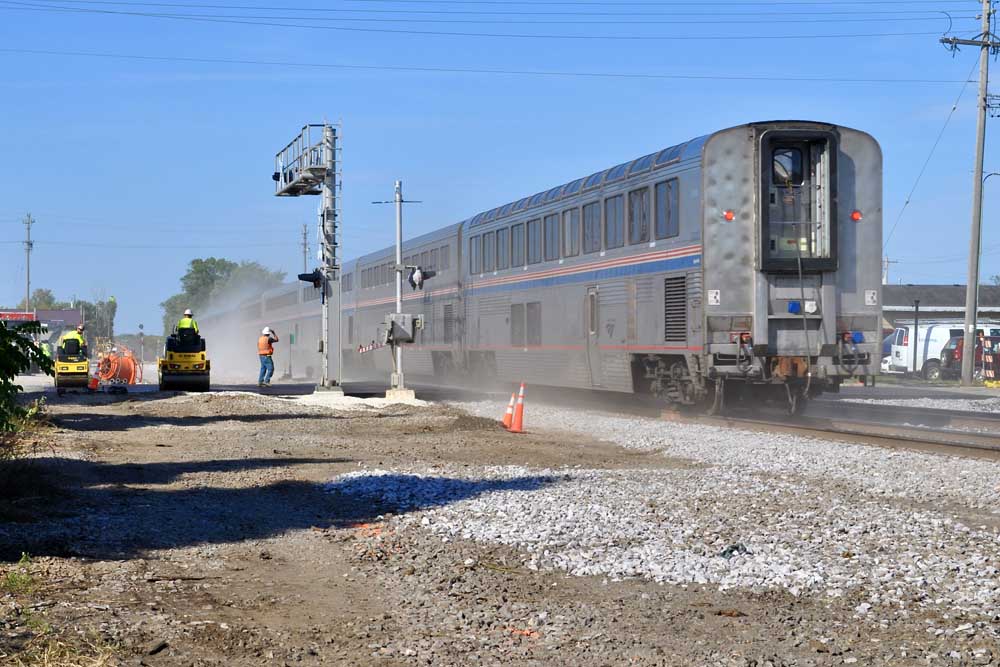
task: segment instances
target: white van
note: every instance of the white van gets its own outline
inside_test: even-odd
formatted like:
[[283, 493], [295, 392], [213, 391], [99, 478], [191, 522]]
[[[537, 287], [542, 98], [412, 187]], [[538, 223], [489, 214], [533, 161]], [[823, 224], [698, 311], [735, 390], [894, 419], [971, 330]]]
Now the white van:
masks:
[[[935, 321], [920, 322], [919, 326], [916, 365], [914, 370], [914, 351], [911, 343], [913, 323], [899, 323], [895, 331], [891, 349], [890, 367], [892, 371], [922, 374], [926, 379], [935, 380], [940, 379], [941, 357], [942, 350], [952, 337], [963, 335], [964, 322], [959, 320]], [[977, 334], [985, 332], [989, 336], [1000, 336], [1000, 325], [981, 323], [984, 327], [977, 330]]]

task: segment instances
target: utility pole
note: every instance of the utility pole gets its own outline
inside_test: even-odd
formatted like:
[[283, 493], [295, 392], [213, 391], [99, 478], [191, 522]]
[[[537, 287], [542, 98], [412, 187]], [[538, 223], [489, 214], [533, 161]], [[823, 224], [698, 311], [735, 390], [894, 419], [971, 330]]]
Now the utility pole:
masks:
[[387, 392], [387, 399], [391, 394], [397, 398], [413, 398], [413, 392], [405, 388], [403, 368], [403, 343], [412, 340], [397, 340], [397, 334], [407, 328], [400, 325], [408, 321], [410, 325], [410, 333], [415, 333], [416, 324], [415, 319], [408, 315], [404, 316], [402, 309], [402, 294], [403, 274], [407, 267], [403, 264], [402, 243], [402, 212], [404, 203], [421, 203], [413, 200], [404, 200], [402, 192], [402, 180], [396, 180], [394, 186], [394, 199], [390, 201], [377, 201], [372, 204], [386, 204], [391, 203], [395, 204], [396, 224], [395, 280], [395, 310], [396, 318], [389, 317], [388, 325], [391, 335], [391, 346], [393, 353], [393, 372], [390, 379], [390, 392]]
[[975, 335], [978, 304], [978, 291], [981, 243], [983, 175], [987, 109], [989, 105], [988, 86], [988, 65], [990, 52], [1000, 48], [1000, 43], [991, 32], [992, 0], [982, 0], [981, 32], [976, 39], [942, 38], [941, 42], [955, 51], [960, 45], [975, 46], [980, 48], [977, 133], [976, 155], [973, 179], [973, 198], [970, 245], [965, 312], [964, 353], [962, 361], [962, 384], [967, 386], [973, 384], [976, 339]]
[[[396, 303], [396, 315], [402, 315], [402, 283], [403, 277], [402, 234], [402, 212], [403, 206], [402, 181], [396, 180], [394, 187], [394, 198], [396, 217], [396, 279], [395, 283]], [[403, 345], [395, 345], [396, 357], [396, 376], [391, 383], [393, 389], [405, 389], [403, 370]]]
[[889, 285], [889, 273], [890, 265], [893, 264], [900, 263], [894, 260], [890, 260], [888, 256], [885, 256], [883, 260], [882, 285]]
[[33, 247], [33, 242], [31, 239], [31, 227], [35, 222], [29, 212], [24, 218], [23, 223], [26, 228], [26, 239], [24, 243], [26, 255], [26, 276], [24, 310], [27, 312], [31, 310], [30, 301], [30, 258]]
[[308, 238], [308, 224], [302, 224], [302, 239], [303, 261], [303, 273], [308, 272], [308, 253], [309, 249]]

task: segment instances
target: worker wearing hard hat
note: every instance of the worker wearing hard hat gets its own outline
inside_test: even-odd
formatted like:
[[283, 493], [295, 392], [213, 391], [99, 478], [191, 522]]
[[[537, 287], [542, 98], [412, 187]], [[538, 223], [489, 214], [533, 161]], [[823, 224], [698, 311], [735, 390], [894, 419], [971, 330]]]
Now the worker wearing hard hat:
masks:
[[189, 308], [183, 312], [183, 317], [180, 319], [175, 327], [175, 333], [179, 333], [183, 329], [192, 329], [195, 334], [199, 334], [199, 330], [197, 322], [193, 318], [193, 311]]
[[87, 344], [83, 335], [85, 330], [84, 324], [79, 324], [75, 330], [67, 332], [61, 336], [58, 345], [60, 353], [65, 354], [65, 345], [67, 341], [78, 341], [79, 348], [80, 352], [78, 353], [86, 357], [87, 355]]
[[260, 370], [258, 382], [258, 386], [262, 387], [266, 386], [270, 386], [270, 381], [274, 371], [273, 357], [273, 343], [278, 342], [279, 339], [269, 327], [264, 327], [258, 340], [258, 351], [260, 362]]

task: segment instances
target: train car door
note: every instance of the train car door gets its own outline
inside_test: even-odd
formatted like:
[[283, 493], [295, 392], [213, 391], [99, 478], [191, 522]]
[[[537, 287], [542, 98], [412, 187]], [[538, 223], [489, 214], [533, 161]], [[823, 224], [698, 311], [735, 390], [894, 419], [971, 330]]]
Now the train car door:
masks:
[[603, 371], [600, 346], [599, 294], [597, 286], [589, 286], [587, 290], [584, 308], [587, 354], [592, 386], [598, 387], [603, 386]]

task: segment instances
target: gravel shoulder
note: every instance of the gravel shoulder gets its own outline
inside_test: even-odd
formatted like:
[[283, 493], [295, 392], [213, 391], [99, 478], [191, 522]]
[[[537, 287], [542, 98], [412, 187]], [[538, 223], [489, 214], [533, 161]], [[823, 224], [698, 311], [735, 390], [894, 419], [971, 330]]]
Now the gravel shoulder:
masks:
[[528, 435], [510, 435], [495, 425], [503, 405], [392, 405], [370, 401], [335, 402], [230, 392], [199, 395], [79, 396], [51, 402], [52, 427], [32, 433], [33, 459], [17, 468], [32, 487], [0, 518], [0, 664], [30, 663], [53, 641], [74, 647], [76, 664], [213, 665], [253, 664], [326, 665], [835, 665], [997, 664], [998, 538], [993, 520], [1000, 480], [993, 464], [738, 432], [530, 407]]

